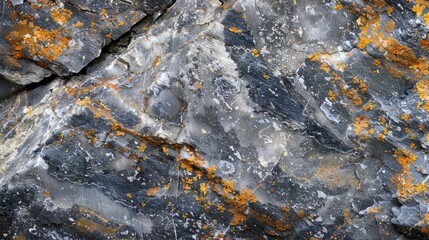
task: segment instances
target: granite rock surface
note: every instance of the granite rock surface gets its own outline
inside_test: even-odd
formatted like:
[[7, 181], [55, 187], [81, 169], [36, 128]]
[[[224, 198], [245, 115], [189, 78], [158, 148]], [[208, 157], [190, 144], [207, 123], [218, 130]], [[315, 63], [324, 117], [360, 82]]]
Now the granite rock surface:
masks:
[[0, 42], [0, 136], [0, 238], [9, 239], [429, 239], [429, 161], [428, 157], [429, 69], [429, 3], [421, 0], [278, 0], [256, 1], [246, 0], [80, 1], [6, 1], [0, 7], [2, 20]]

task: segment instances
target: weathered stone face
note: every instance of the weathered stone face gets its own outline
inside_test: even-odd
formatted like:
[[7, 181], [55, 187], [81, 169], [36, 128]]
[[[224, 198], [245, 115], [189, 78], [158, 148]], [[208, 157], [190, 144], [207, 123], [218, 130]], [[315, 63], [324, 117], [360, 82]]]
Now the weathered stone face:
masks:
[[428, 228], [428, 145], [429, 80], [428, 47], [429, 5], [424, 1], [317, 1], [313, 0], [229, 1], [206, 0], [148, 1], [63, 1], [54, 2], [6, 1], [1, 7], [4, 12], [3, 34], [0, 38], [0, 75], [0, 176], [0, 233], [4, 238], [69, 239], [196, 239], [204, 238], [248, 239], [426, 239]]
[[73, 73], [77, 73], [89, 63], [100, 55], [102, 48], [128, 31], [133, 26], [145, 17], [147, 13], [151, 13], [162, 10], [171, 5], [171, 1], [154, 2], [150, 1], [116, 1], [104, 0], [100, 1], [80, 0], [61, 0], [55, 1], [51, 0], [35, 1], [11, 1], [7, 0], [0, 4], [0, 9], [2, 21], [1, 28], [3, 34], [0, 38], [0, 54], [2, 61], [0, 69], [0, 75], [8, 80], [22, 85], [26, 85], [33, 82], [37, 82], [52, 74], [56, 74], [60, 76], [67, 76]]

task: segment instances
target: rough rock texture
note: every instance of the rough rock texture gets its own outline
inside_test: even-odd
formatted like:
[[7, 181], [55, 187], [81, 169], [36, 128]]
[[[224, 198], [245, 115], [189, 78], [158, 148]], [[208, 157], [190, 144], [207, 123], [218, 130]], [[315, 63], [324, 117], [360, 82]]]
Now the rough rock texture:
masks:
[[171, 5], [172, 1], [132, 0], [127, 1], [115, 0], [102, 0], [98, 1], [88, 0], [46, 0], [30, 1], [4, 0], [0, 6], [1, 18], [0, 55], [2, 61], [0, 65], [0, 75], [10, 81], [23, 85], [39, 81], [54, 73], [61, 76], [77, 73], [89, 63], [100, 55], [102, 48], [129, 30], [134, 25], [146, 16], [146, 13], [151, 13], [162, 10]]
[[[427, 239], [429, 230], [429, 168], [428, 149], [429, 75], [428, 53], [429, 5], [426, 1], [388, 0], [299, 0], [237, 1], [197, 0], [156, 1], [62, 1], [45, 5], [31, 1], [6, 1], [3, 27], [4, 39], [0, 39], [1, 56], [5, 63], [0, 67], [3, 78], [24, 85], [55, 73], [56, 77], [22, 88], [0, 80], [0, 98], [9, 96], [0, 102], [0, 236], [9, 239], [282, 239]], [[44, 51], [47, 42], [33, 54], [31, 47], [42, 43], [39, 39], [26, 45], [26, 35], [14, 33], [17, 29], [33, 35], [36, 27], [58, 31], [55, 37], [67, 38], [51, 44], [65, 44], [58, 56], [51, 58], [55, 51]], [[12, 18], [13, 9], [38, 12], [31, 17]], [[66, 22], [55, 22], [54, 9], [69, 18]], [[96, 23], [95, 32], [91, 31], [91, 21]], [[84, 26], [73, 27], [80, 21]], [[62, 33], [70, 31], [70, 38]]]

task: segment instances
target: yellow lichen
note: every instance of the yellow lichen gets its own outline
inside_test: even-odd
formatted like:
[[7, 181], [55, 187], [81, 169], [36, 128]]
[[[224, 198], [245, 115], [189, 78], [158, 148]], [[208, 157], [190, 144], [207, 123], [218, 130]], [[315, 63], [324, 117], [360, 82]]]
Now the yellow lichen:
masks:
[[141, 143], [138, 148], [139, 151], [143, 153], [144, 152], [145, 152], [147, 145], [145, 143]]
[[403, 114], [401, 117], [402, 120], [404, 121], [408, 121], [408, 119], [409, 119], [411, 115], [409, 114]]
[[355, 106], [359, 106], [362, 104], [362, 100], [360, 96], [358, 94], [357, 90], [351, 87], [346, 86], [344, 83], [341, 83], [339, 84], [342, 94], [345, 96], [349, 99], [350, 99], [353, 105]]
[[399, 148], [395, 151], [394, 156], [394, 157], [397, 161], [402, 167], [403, 168], [403, 172], [408, 172], [409, 170], [409, 164], [410, 164], [414, 163], [417, 159], [417, 156], [413, 155], [411, 151], [406, 149]]
[[327, 73], [331, 72], [330, 71], [330, 68], [328, 64], [324, 63], [322, 63], [320, 67], [320, 69], [326, 72]]
[[375, 108], [376, 104], [372, 102], [371, 102], [367, 104], [362, 107], [362, 110], [368, 111], [369, 110], [373, 110]]
[[329, 90], [328, 93], [328, 99], [331, 101], [335, 101], [337, 96], [338, 96], [338, 93], [335, 93], [331, 90]]
[[82, 106], [86, 104], [90, 104], [91, 102], [91, 100], [87, 97], [84, 98], [84, 99], [76, 101], [76, 104], [80, 106]]
[[334, 6], [334, 10], [342, 10], [343, 9], [343, 5], [340, 3]]
[[79, 27], [83, 27], [85, 25], [81, 22], [80, 21], [76, 22], [74, 25], [73, 23], [73, 27], [77, 27], [75, 28]]
[[67, 23], [68, 20], [70, 20], [73, 13], [69, 10], [67, 9], [63, 9], [59, 8], [61, 9], [53, 9], [51, 12], [51, 16], [54, 20], [56, 22], [60, 24], [64, 24]]
[[14, 58], [21, 58], [25, 57], [24, 51], [26, 52], [32, 57], [36, 57], [41, 59], [45, 59], [50, 62], [54, 61], [57, 57], [61, 55], [64, 49], [67, 49], [70, 38], [66, 36], [64, 31], [61, 28], [52, 30], [44, 29], [38, 26], [34, 26], [32, 22], [25, 19], [17, 23], [12, 30], [6, 37], [6, 39], [12, 47], [11, 51]]
[[415, 93], [416, 91], [419, 95], [420, 99], [427, 101], [429, 101], [429, 80], [419, 80], [416, 85], [415, 88]]
[[251, 54], [256, 57], [259, 57], [260, 55], [259, 51], [257, 50], [259, 49], [253, 49], [252, 51], [251, 49]]
[[417, 12], [415, 13], [419, 16], [421, 16], [423, 11], [426, 7], [422, 5], [416, 4], [418, 5], [414, 5], [412, 9], [413, 12]]
[[229, 29], [228, 27], [228, 30], [234, 33], [241, 33], [242, 31], [243, 30], [234, 27], [230, 27]]
[[365, 116], [360, 116], [358, 117], [357, 117], [355, 122], [354, 125], [355, 128], [354, 131], [356, 134], [357, 135], [362, 135], [366, 133], [370, 128], [371, 126], [369, 122], [369, 118]]

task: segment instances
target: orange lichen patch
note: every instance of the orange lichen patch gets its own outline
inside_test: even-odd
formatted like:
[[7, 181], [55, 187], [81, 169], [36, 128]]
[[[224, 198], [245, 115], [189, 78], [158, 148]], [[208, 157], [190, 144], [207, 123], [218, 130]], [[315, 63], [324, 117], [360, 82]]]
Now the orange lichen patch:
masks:
[[359, 106], [362, 104], [362, 100], [360, 96], [358, 95], [358, 91], [355, 89], [351, 87], [346, 86], [344, 83], [340, 83], [339, 86], [343, 95], [347, 97], [347, 98], [351, 100], [352, 104], [355, 106]]
[[102, 16], [107, 16], [107, 13], [106, 9], [102, 9], [101, 13], [99, 14]]
[[304, 218], [305, 216], [305, 211], [301, 209], [302, 210], [297, 211], [297, 217], [300, 218]]
[[429, 111], [429, 102], [427, 102], [423, 105], [423, 109], [427, 111], [428, 113]]
[[[399, 41], [392, 37], [386, 36], [385, 33], [389, 34], [394, 27], [392, 22], [387, 22], [385, 26], [385, 32], [380, 31], [381, 29], [381, 23], [380, 16], [381, 12], [374, 9], [369, 5], [366, 5], [362, 10], [357, 8], [353, 10], [357, 12], [363, 12], [357, 22], [361, 29], [361, 38], [357, 48], [364, 49], [369, 44], [371, 44], [378, 48], [378, 50], [385, 53], [386, 59], [396, 64], [397, 66], [405, 68], [410, 68], [415, 70], [414, 74], [419, 78], [423, 75], [429, 74], [429, 66], [424, 58], [418, 59], [413, 51], [406, 46], [400, 43]], [[372, 2], [372, 3], [377, 5], [376, 3]]]
[[429, 213], [426, 213], [423, 217], [421, 221], [418, 224], [417, 222], [417, 226], [424, 227], [420, 230], [424, 233], [429, 233]]
[[79, 27], [83, 27], [84, 25], [82, 22], [78, 21], [77, 23], [73, 24], [73, 27], [77, 27], [75, 28]]
[[91, 101], [88, 97], [84, 97], [86, 98], [76, 101], [76, 103], [77, 105], [82, 106], [88, 104], [92, 103], [91, 102]]
[[396, 24], [395, 23], [393, 20], [390, 20], [386, 22], [384, 29], [386, 32], [391, 33], [394, 29]]
[[169, 152], [168, 147], [164, 146], [162, 148], [163, 153], [167, 156], [169, 156]]
[[50, 197], [51, 193], [51, 190], [49, 189], [43, 192], [43, 196], [46, 198]]
[[410, 134], [412, 132], [410, 128], [406, 128], [404, 129], [405, 133]]
[[411, 115], [409, 114], [403, 114], [401, 117], [402, 120], [404, 121], [408, 121], [408, 119], [409, 119]]
[[56, 22], [60, 24], [64, 24], [69, 20], [70, 20], [73, 13], [70, 10], [61, 8], [59, 9], [53, 9], [51, 12], [51, 16], [54, 20]]
[[429, 64], [426, 60], [426, 58], [420, 58], [409, 67], [415, 70], [416, 70], [415, 75], [416, 77], [420, 78], [422, 74], [423, 75], [428, 75], [429, 73]]
[[378, 67], [382, 66], [381, 65], [381, 61], [378, 59], [374, 59], [374, 65]]
[[146, 143], [141, 143], [138, 148], [139, 151], [143, 153], [143, 151], [144, 153], [147, 147]]
[[426, 7], [422, 5], [416, 4], [418, 5], [414, 5], [412, 9], [412, 11], [416, 13], [418, 15], [416, 16], [421, 16], [423, 11]]
[[208, 184], [204, 183], [201, 183], [200, 186], [200, 191], [204, 194], [202, 195], [206, 195], [209, 188]]
[[330, 68], [328, 64], [326, 63], [322, 63], [320, 67], [320, 69], [326, 72], [327, 73], [331, 72], [330, 71]]
[[426, 13], [423, 17], [423, 18], [425, 21], [426, 25], [429, 25], [429, 13]]
[[234, 33], [241, 33], [242, 31], [243, 30], [234, 27], [230, 27], [229, 29], [228, 27], [228, 30]]
[[395, 9], [391, 6], [387, 6], [386, 8], [386, 12], [390, 15], [394, 10]]
[[226, 209], [225, 207], [219, 204], [218, 205], [217, 203], [216, 208], [219, 212], [223, 213]]
[[195, 91], [200, 90], [204, 87], [203, 86], [202, 82], [198, 81], [196, 82], [195, 82], [193, 86]]
[[403, 45], [397, 40], [393, 38], [388, 38], [385, 42], [386, 58], [391, 61], [397, 63], [399, 66], [406, 67], [413, 65], [417, 60], [417, 59], [414, 53], [411, 49], [404, 45]]
[[205, 163], [204, 159], [198, 154], [196, 152], [190, 151], [192, 150], [188, 147], [187, 147], [183, 150], [185, 151], [191, 156], [186, 158], [181, 158], [179, 155], [178, 159], [181, 164], [181, 168], [185, 169], [190, 172], [195, 168], [193, 167], [200, 169], [204, 167]]
[[81, 218], [76, 221], [76, 227], [78, 231], [83, 233], [90, 234], [97, 232], [105, 236], [107, 236], [111, 237], [115, 235], [117, 231], [117, 229], [110, 227], [106, 227], [87, 218]]
[[267, 80], [271, 77], [267, 74], [263, 74], [263, 78]]
[[249, 201], [252, 202], [256, 202], [256, 198], [255, 197], [250, 189], [245, 189], [247, 190], [240, 190], [238, 194], [236, 194], [235, 198], [234, 196], [226, 199], [226, 201], [229, 206], [229, 211], [233, 214], [233, 218], [230, 225], [234, 226], [238, 225], [244, 222], [247, 218], [244, 212], [248, 209], [247, 204]]
[[291, 208], [288, 206], [286, 205], [281, 208], [284, 213], [287, 214], [290, 212]]
[[158, 66], [160, 63], [161, 65], [161, 57], [158, 53], [154, 58], [151, 64], [150, 68], [152, 68]]
[[409, 172], [409, 164], [410, 164], [414, 163], [417, 159], [417, 155], [416, 157], [411, 151], [406, 149], [398, 148], [395, 152], [393, 156], [402, 167], [403, 168], [403, 172]]
[[402, 78], [405, 74], [404, 72], [399, 69], [389, 65], [386, 65], [385, 67], [387, 72], [393, 77], [398, 78]]
[[210, 167], [206, 169], [207, 171], [207, 175], [209, 179], [211, 179], [215, 178], [215, 174], [214, 173], [217, 169], [217, 167], [215, 166], [211, 166], [213, 167]]
[[181, 178], [181, 180], [183, 183], [184, 184], [183, 187], [185, 190], [189, 190], [191, 189], [191, 185], [193, 182], [193, 180], [189, 178]]
[[369, 120], [369, 118], [365, 116], [361, 116], [357, 117], [355, 122], [354, 125], [355, 128], [354, 131], [356, 134], [357, 135], [364, 135], [368, 132], [371, 127]]
[[392, 182], [396, 188], [396, 193], [398, 197], [400, 200], [404, 200], [414, 196], [418, 194], [420, 194], [428, 192], [428, 187], [426, 183], [413, 183], [413, 178], [403, 173], [396, 173], [392, 178], [391, 180]]
[[114, 124], [111, 124], [111, 128], [112, 130], [116, 130], [120, 129], [121, 125], [120, 127], [120, 124], [116, 123], [112, 123]]
[[419, 80], [416, 85], [414, 91], [418, 93], [420, 98], [420, 99], [424, 100], [429, 101], [429, 80]]
[[259, 57], [260, 55], [259, 51], [257, 50], [259, 49], [253, 49], [252, 51], [251, 49], [251, 54], [256, 57]]
[[323, 54], [319, 53], [314, 53], [312, 54], [311, 54], [307, 57], [312, 61], [320, 61], [321, 59], [321, 55]]
[[334, 10], [338, 10], [338, 11], [343, 9], [343, 5], [340, 3], [334, 6]]
[[361, 93], [364, 94], [366, 93], [367, 89], [366, 83], [362, 80], [360, 80], [359, 83], [359, 88]]
[[367, 37], [361, 37], [359, 42], [357, 46], [360, 49], [364, 49], [367, 45], [371, 43], [371, 40]]
[[64, 49], [67, 49], [70, 38], [66, 37], [62, 29], [57, 29], [53, 30], [43, 29], [37, 25], [31, 28], [32, 22], [28, 22], [28, 20], [22, 20], [16, 24], [13, 29], [5, 38], [12, 47], [12, 55], [16, 58], [23, 58], [25, 50], [32, 57], [37, 57], [51, 62], [61, 55]]
[[417, 4], [424, 5], [427, 7], [429, 7], [429, 2], [426, 1], [428, 0], [417, 0], [415, 1]]
[[429, 51], [429, 41], [421, 39], [420, 38], [419, 42], [422, 48], [428, 51]]
[[333, 91], [329, 90], [328, 93], [328, 99], [331, 101], [335, 101], [337, 96], [338, 96], [338, 93], [334, 93]]
[[116, 134], [118, 136], [124, 136], [125, 134], [125, 132], [123, 131], [117, 131]]
[[344, 220], [346, 220], [348, 225], [350, 225], [348, 226], [352, 225], [352, 219], [350, 215], [351, 215], [351, 213], [349, 209], [345, 209], [344, 211], [343, 209], [343, 214]]
[[372, 0], [372, 2], [376, 7], [380, 9], [384, 7], [387, 3], [386, 4], [385, 0]]
[[381, 134], [378, 134], [376, 139], [379, 141], [384, 141], [385, 137], [385, 135], [380, 133]]
[[124, 24], [124, 21], [120, 21], [118, 25], [121, 26], [125, 25]]
[[368, 111], [369, 110], [373, 110], [375, 108], [376, 104], [372, 102], [371, 102], [367, 104], [362, 107], [362, 110]]
[[160, 190], [160, 187], [158, 186], [156, 187], [150, 188], [147, 193], [146, 195], [149, 196], [153, 196], [157, 194]]

